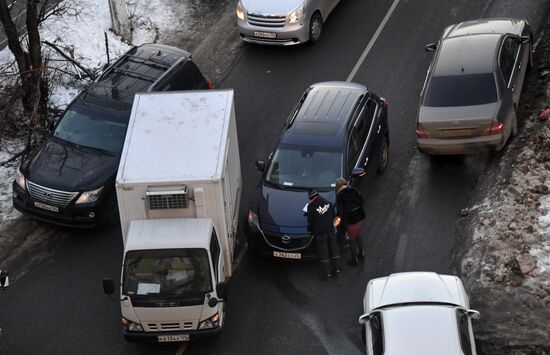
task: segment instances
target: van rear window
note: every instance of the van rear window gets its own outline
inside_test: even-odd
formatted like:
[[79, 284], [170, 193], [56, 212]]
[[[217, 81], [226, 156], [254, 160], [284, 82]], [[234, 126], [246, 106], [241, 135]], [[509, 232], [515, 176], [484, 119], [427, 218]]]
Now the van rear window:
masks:
[[486, 73], [482, 74], [455, 75], [449, 76], [434, 76], [429, 83], [425, 93], [423, 105], [430, 107], [444, 107], [469, 106], [486, 104], [496, 102], [498, 98], [495, 78], [493, 73]]

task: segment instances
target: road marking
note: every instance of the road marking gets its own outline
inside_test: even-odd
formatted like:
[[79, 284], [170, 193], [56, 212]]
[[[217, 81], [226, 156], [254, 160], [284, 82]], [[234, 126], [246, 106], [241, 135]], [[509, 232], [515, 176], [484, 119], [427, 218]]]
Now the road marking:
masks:
[[182, 342], [180, 346], [175, 354], [176, 355], [182, 355], [185, 351], [186, 350], [189, 343], [187, 342]]
[[395, 0], [390, 8], [371, 39], [357, 62], [346, 80], [348, 82], [352, 81], [357, 72], [363, 63], [366, 57], [374, 45], [381, 32], [385, 26], [398, 4], [400, 0]]

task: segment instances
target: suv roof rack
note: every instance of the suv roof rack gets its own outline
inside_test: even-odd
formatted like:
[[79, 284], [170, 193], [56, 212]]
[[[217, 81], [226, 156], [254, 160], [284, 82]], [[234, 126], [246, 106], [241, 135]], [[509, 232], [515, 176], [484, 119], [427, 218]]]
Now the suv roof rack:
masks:
[[113, 73], [114, 72], [118, 72], [123, 73], [131, 77], [133, 77], [146, 80], [153, 82], [155, 82], [158, 78], [144, 74], [138, 72], [120, 68], [112, 68]]
[[160, 61], [157, 61], [150, 59], [137, 56], [128, 54], [125, 54], [124, 57], [134, 61], [138, 61], [141, 63], [146, 64], [150, 64], [154, 66], [157, 66], [164, 69], [168, 69], [171, 68], [171, 65], [164, 63]]

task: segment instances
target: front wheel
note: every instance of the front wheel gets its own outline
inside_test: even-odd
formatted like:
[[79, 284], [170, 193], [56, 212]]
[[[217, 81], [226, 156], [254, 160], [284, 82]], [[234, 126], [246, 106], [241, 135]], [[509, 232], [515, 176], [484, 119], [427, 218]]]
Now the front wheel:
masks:
[[323, 28], [323, 20], [319, 12], [315, 12], [312, 16], [310, 20], [309, 33], [309, 39], [310, 43], [315, 43], [319, 41], [321, 37]]
[[386, 169], [388, 164], [389, 156], [389, 141], [387, 137], [388, 136], [384, 136], [381, 143], [379, 153], [379, 158], [378, 171], [379, 173], [383, 173]]

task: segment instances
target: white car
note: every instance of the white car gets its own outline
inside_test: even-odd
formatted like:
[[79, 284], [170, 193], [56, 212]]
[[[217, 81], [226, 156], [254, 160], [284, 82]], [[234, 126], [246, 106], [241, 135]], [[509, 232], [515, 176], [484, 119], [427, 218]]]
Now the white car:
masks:
[[476, 351], [471, 319], [479, 319], [480, 313], [469, 308], [469, 299], [459, 278], [455, 276], [442, 275], [432, 272], [409, 272], [393, 274], [389, 276], [371, 280], [368, 284], [364, 298], [364, 314], [358, 319], [362, 327], [362, 335], [366, 345], [366, 352], [370, 355], [475, 355]]

